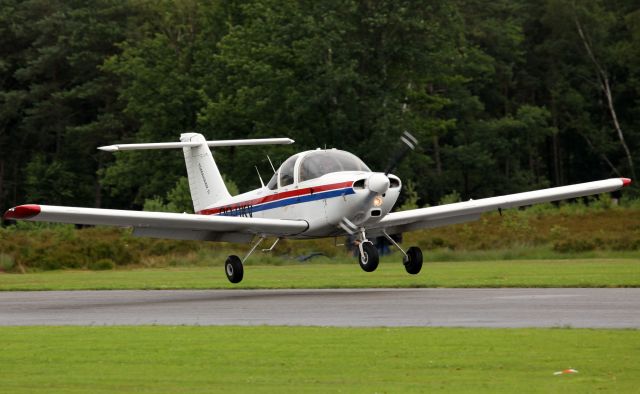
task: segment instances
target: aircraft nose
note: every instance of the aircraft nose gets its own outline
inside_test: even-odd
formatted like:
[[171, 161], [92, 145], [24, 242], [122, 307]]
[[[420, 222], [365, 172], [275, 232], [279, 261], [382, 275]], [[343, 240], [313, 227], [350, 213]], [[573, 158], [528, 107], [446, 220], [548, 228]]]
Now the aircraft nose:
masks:
[[387, 176], [381, 173], [375, 173], [368, 177], [367, 184], [369, 189], [374, 192], [380, 194], [384, 194], [388, 189], [390, 185], [390, 182]]

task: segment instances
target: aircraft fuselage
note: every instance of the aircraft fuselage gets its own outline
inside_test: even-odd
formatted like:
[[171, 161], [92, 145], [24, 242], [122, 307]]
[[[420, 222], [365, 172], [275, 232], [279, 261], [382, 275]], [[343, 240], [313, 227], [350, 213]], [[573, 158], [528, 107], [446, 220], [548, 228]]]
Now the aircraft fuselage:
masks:
[[259, 218], [305, 220], [309, 225], [308, 230], [291, 238], [311, 238], [332, 236], [345, 233], [337, 226], [342, 219], [346, 218], [356, 225], [369, 225], [378, 221], [391, 211], [400, 194], [401, 184], [397, 177], [389, 175], [394, 181], [384, 193], [380, 194], [373, 193], [367, 186], [368, 179], [375, 173], [360, 171], [344, 171], [326, 174], [318, 178], [293, 184], [272, 190], [265, 187], [235, 196], [199, 212], [205, 215], [240, 216]]

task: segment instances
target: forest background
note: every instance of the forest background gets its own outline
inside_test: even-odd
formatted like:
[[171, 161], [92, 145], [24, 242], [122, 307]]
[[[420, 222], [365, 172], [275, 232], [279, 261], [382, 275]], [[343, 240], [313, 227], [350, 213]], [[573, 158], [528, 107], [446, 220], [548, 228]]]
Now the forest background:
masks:
[[[373, 170], [383, 170], [402, 131], [408, 130], [421, 140], [419, 148], [395, 171], [406, 182], [402, 201], [421, 206], [452, 197], [467, 199], [620, 176], [634, 178], [640, 158], [640, 10], [637, 0], [493, 0], [411, 1], [323, 0], [169, 1], [115, 0], [0, 0], [0, 211], [24, 202], [129, 209], [151, 208], [192, 211], [181, 152], [130, 152], [110, 154], [95, 148], [115, 143], [176, 141], [181, 132], [200, 131], [209, 139], [291, 137], [296, 144], [265, 149], [277, 165], [293, 152], [325, 146], [348, 150], [361, 157]], [[254, 164], [267, 179], [271, 172], [263, 147], [216, 148], [216, 160], [232, 187], [245, 191], [259, 186]]]

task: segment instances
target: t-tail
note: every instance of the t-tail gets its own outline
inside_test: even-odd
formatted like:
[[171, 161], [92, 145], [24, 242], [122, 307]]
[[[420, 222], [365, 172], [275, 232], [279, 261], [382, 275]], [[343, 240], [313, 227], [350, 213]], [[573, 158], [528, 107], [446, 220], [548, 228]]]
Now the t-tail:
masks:
[[222, 176], [214, 160], [210, 147], [277, 144], [290, 144], [294, 142], [291, 138], [284, 138], [206, 141], [202, 134], [196, 133], [182, 133], [179, 142], [130, 144], [114, 145], [99, 147], [100, 150], [111, 152], [129, 150], [162, 149], [182, 148], [184, 155], [191, 195], [194, 207], [194, 212], [198, 213], [220, 201], [230, 198], [231, 196], [227, 189]]

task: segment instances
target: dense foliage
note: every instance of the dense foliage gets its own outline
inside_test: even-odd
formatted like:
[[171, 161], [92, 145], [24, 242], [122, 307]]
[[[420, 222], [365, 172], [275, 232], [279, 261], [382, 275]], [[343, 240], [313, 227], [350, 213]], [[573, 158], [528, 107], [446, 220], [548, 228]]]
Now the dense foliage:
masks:
[[[294, 151], [325, 146], [346, 149], [359, 155], [374, 169], [383, 169], [402, 129], [411, 130], [421, 141], [419, 148], [396, 172], [412, 184], [420, 205], [436, 203], [454, 191], [464, 199], [616, 176], [634, 177], [640, 158], [640, 10], [635, 0], [536, 1], [532, 0], [455, 0], [446, 2], [398, 0], [282, 1], [274, 0], [196, 1], [92, 0], [0, 0], [0, 209], [26, 202], [126, 208], [139, 208], [148, 200], [186, 210], [184, 173], [181, 152], [136, 152], [113, 154], [97, 151], [96, 146], [120, 142], [155, 142], [176, 140], [180, 132], [197, 130], [211, 139], [289, 136], [297, 141], [293, 146], [267, 148], [277, 163]], [[270, 171], [264, 148], [219, 148], [216, 153], [222, 171], [243, 191], [258, 185], [254, 162], [265, 175]]]

